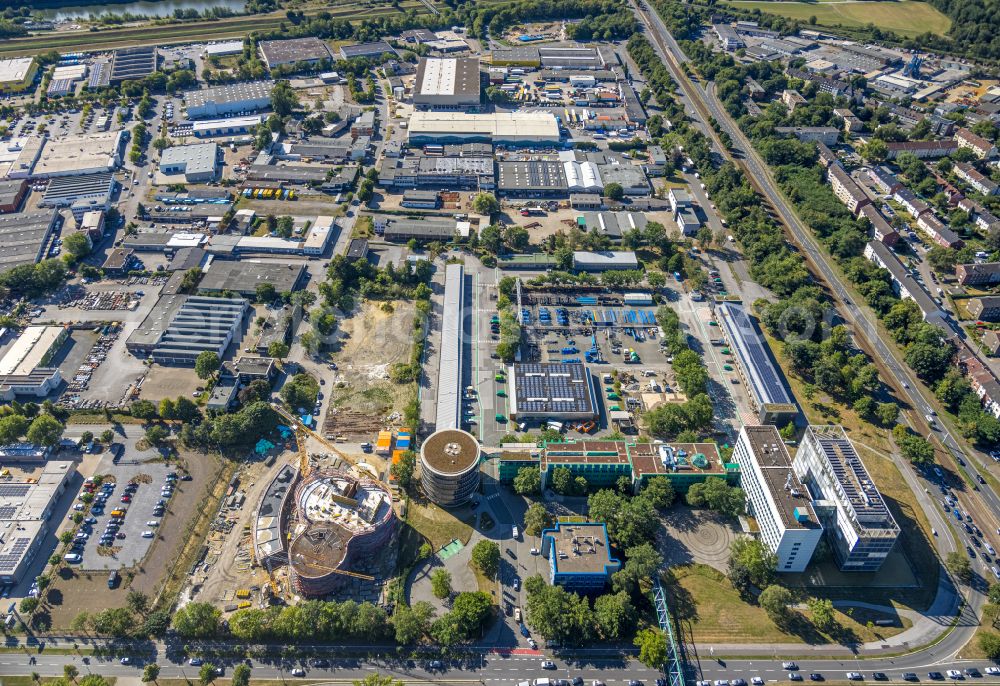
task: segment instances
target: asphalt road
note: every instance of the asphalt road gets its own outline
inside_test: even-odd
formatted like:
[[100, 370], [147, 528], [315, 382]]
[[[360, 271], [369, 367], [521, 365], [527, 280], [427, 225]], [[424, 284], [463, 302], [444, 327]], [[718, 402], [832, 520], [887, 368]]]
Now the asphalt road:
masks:
[[[658, 15], [653, 12], [637, 11], [682, 91], [689, 112], [700, 110], [711, 115], [731, 137], [735, 154], [741, 157], [767, 198], [842, 305], [841, 313], [867, 341], [889, 371], [888, 383], [895, 385], [900, 396], [907, 398], [914, 409], [910, 418], [916, 426], [921, 426], [923, 418], [912, 414], [930, 415], [934, 410], [913, 375], [898, 357], [898, 352], [880, 337], [872, 314], [856, 305], [846, 287], [827, 260], [807, 227], [803, 225], [778, 189], [766, 166], [714, 95], [714, 83], [704, 90], [689, 81], [678, 66], [686, 58]], [[869, 669], [887, 672], [898, 670], [917, 671], [930, 665], [939, 665], [958, 659], [958, 654], [976, 631], [978, 611], [983, 603], [984, 580], [979, 576], [968, 590], [967, 602], [955, 627], [935, 645], [898, 658], [881, 658], [865, 663]], [[976, 513], [987, 531], [1000, 530], [997, 525], [1000, 500], [987, 486], [977, 491], [985, 507], [966, 508]], [[941, 521], [940, 509], [928, 502], [930, 488], [917, 480], [909, 465], [898, 464], [932, 521]], [[965, 461], [962, 449], [950, 432], [937, 421], [935, 433], [957, 461]], [[951, 547], [943, 528], [936, 544], [942, 555]], [[705, 655], [692, 659], [707, 675], [713, 673], [713, 668], [701, 662]], [[723, 669], [749, 669], [749, 664], [729, 663]], [[974, 481], [976, 472], [966, 464], [969, 481]], [[716, 139], [716, 148], [723, 156], [728, 156]], [[803, 664], [803, 669], [810, 670], [813, 665]], [[972, 493], [966, 492], [964, 498], [972, 497]], [[815, 671], [823, 671], [818, 664]]]

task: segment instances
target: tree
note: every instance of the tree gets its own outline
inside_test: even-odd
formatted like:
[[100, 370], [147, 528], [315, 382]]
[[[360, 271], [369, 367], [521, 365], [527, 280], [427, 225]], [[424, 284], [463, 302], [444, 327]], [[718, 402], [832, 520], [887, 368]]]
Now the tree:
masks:
[[630, 629], [635, 623], [635, 610], [628, 594], [623, 592], [612, 594], [603, 594], [594, 601], [594, 619], [596, 627], [601, 637], [609, 641], [616, 641], [626, 636]]
[[984, 631], [979, 634], [979, 645], [986, 658], [994, 661], [1000, 659], [1000, 634], [990, 631]]
[[68, 680], [75, 681], [76, 677], [78, 676], [79, 672], [76, 666], [71, 664], [65, 664], [63, 667], [64, 678]]
[[829, 633], [835, 629], [837, 624], [831, 599], [810, 598], [807, 603], [814, 626], [822, 632]]
[[716, 477], [709, 477], [704, 482], [692, 484], [687, 493], [686, 500], [693, 507], [706, 507], [712, 510], [734, 518], [742, 514], [745, 508], [745, 495], [741, 488], [729, 486], [723, 479]]
[[300, 408], [307, 409], [313, 407], [317, 399], [319, 388], [318, 382], [308, 373], [300, 372], [290, 380], [286, 381], [280, 392], [281, 397], [290, 408], [295, 409]]
[[605, 489], [590, 495], [588, 499], [590, 518], [594, 521], [602, 521], [607, 524], [609, 537], [614, 544], [620, 548], [626, 549], [654, 539], [659, 529], [660, 521], [656, 510], [648, 499], [641, 494], [634, 497], [626, 497], [612, 490]]
[[401, 487], [405, 489], [411, 484], [416, 465], [416, 452], [409, 450], [403, 452], [398, 462], [394, 462], [390, 469], [392, 476], [394, 476]]
[[520, 495], [535, 495], [539, 493], [541, 489], [541, 477], [540, 470], [536, 467], [522, 467], [518, 471], [513, 480], [513, 487], [515, 492]]
[[271, 102], [273, 111], [279, 116], [283, 117], [291, 115], [295, 108], [299, 106], [299, 102], [296, 94], [287, 80], [282, 80], [275, 83], [271, 93]]
[[894, 425], [898, 417], [899, 409], [895, 403], [887, 402], [889, 403], [878, 403], [875, 410], [875, 414], [880, 424], [887, 427]]
[[446, 598], [452, 593], [451, 580], [451, 576], [449, 572], [443, 568], [437, 568], [431, 573], [430, 578], [433, 593], [437, 598], [442, 599]]
[[56, 444], [62, 435], [63, 430], [63, 426], [56, 418], [49, 414], [45, 413], [39, 415], [31, 422], [26, 435], [29, 442], [39, 445], [48, 447]]
[[574, 491], [573, 476], [572, 471], [565, 467], [558, 467], [553, 470], [551, 480], [552, 487], [555, 492], [562, 495], [572, 495]]
[[277, 294], [274, 285], [268, 282], [264, 282], [257, 285], [255, 290], [256, 298], [259, 303], [272, 303]]
[[130, 414], [135, 418], [144, 421], [151, 420], [157, 416], [157, 408], [151, 401], [143, 399], [133, 402], [130, 408]]
[[10, 444], [15, 442], [26, 433], [29, 427], [29, 422], [24, 416], [17, 414], [12, 414], [0, 419], [0, 444]]
[[145, 433], [145, 437], [149, 444], [153, 446], [160, 446], [165, 442], [169, 435], [169, 432], [162, 426], [157, 424], [149, 427]]
[[874, 137], [867, 145], [861, 146], [861, 154], [867, 161], [878, 163], [884, 162], [888, 156], [888, 147], [885, 141]]
[[285, 341], [271, 341], [268, 347], [268, 355], [273, 358], [280, 360], [284, 359], [289, 354], [289, 346]]
[[158, 665], [154, 663], [145, 664], [141, 680], [144, 683], [155, 682], [159, 675], [160, 669]]
[[498, 543], [484, 539], [478, 542], [472, 549], [471, 556], [473, 562], [484, 576], [490, 579], [495, 579], [499, 570], [500, 556], [500, 549]]
[[114, 431], [110, 429], [105, 429], [100, 435], [100, 440], [103, 444], [108, 445], [113, 442], [115, 436]]
[[232, 677], [231, 686], [249, 686], [251, 673], [251, 667], [245, 663], [241, 663], [234, 668]]
[[993, 604], [1000, 604], [1000, 583], [994, 583], [990, 584], [988, 592], [988, 601]]
[[209, 378], [221, 367], [221, 362], [218, 354], [212, 351], [207, 350], [201, 352], [197, 357], [195, 363], [195, 371], [198, 377], [204, 380]]
[[174, 402], [174, 418], [186, 423], [192, 421], [200, 416], [200, 411], [196, 403], [186, 396], [179, 396]]
[[730, 547], [730, 555], [727, 574], [733, 586], [745, 600], [750, 597], [751, 586], [764, 588], [772, 583], [777, 563], [777, 556], [756, 539], [743, 537], [735, 539]]
[[956, 551], [952, 551], [947, 554], [945, 561], [945, 565], [951, 573], [963, 583], [969, 583], [972, 577], [972, 568], [967, 556], [960, 552]]
[[536, 502], [530, 504], [525, 513], [524, 518], [524, 529], [526, 534], [530, 536], [539, 536], [543, 530], [552, 526], [554, 522], [554, 517], [547, 510], [543, 504]]
[[92, 245], [88, 236], [83, 232], [72, 232], [63, 239], [62, 247], [74, 260], [78, 260], [86, 256], [92, 250]]
[[781, 586], [775, 585], [769, 585], [761, 593], [758, 599], [759, 604], [767, 613], [769, 617], [776, 625], [781, 626], [787, 623], [790, 616], [790, 607], [794, 601], [792, 593], [787, 589]]
[[428, 633], [434, 613], [433, 605], [425, 601], [420, 601], [410, 606], [403, 604], [398, 604], [390, 622], [394, 628], [396, 642], [402, 645], [406, 645], [415, 643]]
[[472, 209], [478, 214], [484, 215], [488, 217], [492, 217], [500, 212], [500, 203], [492, 193], [480, 192], [475, 197], [472, 202]]
[[221, 616], [221, 612], [209, 603], [199, 602], [192, 602], [177, 610], [174, 615], [173, 620], [174, 629], [182, 636], [188, 638], [208, 638], [213, 636], [218, 632]]
[[663, 560], [661, 555], [651, 543], [647, 542], [629, 548], [626, 552], [626, 561], [623, 567], [612, 576], [612, 587], [617, 592], [626, 592], [635, 597], [641, 593], [644, 582], [647, 589], [652, 585], [647, 581], [655, 576]]
[[202, 685], [206, 686], [214, 681], [216, 676], [214, 664], [205, 662], [199, 670], [199, 680]]
[[613, 182], [606, 185], [604, 189], [604, 194], [609, 198], [616, 201], [621, 201], [624, 197], [624, 189], [618, 182]]
[[23, 614], [31, 614], [39, 606], [40, 602], [38, 598], [29, 596], [22, 599], [19, 604], [19, 611]]
[[676, 494], [670, 480], [665, 477], [659, 476], [648, 479], [645, 487], [642, 491], [642, 495], [647, 498], [654, 507], [661, 510], [670, 506], [674, 501]]
[[168, 398], [164, 398], [160, 401], [159, 410], [159, 416], [164, 419], [175, 419], [175, 404], [173, 399]]
[[634, 645], [639, 648], [639, 661], [651, 669], [661, 669], [666, 662], [668, 654], [666, 636], [660, 629], [646, 628], [637, 633], [634, 640]]

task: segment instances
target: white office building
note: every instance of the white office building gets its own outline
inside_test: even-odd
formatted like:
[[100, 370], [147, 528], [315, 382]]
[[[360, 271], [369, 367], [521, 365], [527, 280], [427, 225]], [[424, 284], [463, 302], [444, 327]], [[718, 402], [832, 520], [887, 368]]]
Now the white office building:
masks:
[[803, 572], [822, 536], [823, 529], [811, 503], [808, 493], [793, 471], [791, 459], [776, 428], [772, 425], [751, 426], [746, 424], [741, 430], [731, 459], [740, 465], [742, 487], [746, 493], [748, 513], [755, 518], [759, 527], [761, 540], [778, 558], [776, 570], [780, 572]]
[[849, 439], [841, 426], [809, 426], [793, 462], [794, 471], [810, 491], [816, 511], [828, 533], [828, 539], [842, 571], [878, 571], [894, 545], [900, 530]]

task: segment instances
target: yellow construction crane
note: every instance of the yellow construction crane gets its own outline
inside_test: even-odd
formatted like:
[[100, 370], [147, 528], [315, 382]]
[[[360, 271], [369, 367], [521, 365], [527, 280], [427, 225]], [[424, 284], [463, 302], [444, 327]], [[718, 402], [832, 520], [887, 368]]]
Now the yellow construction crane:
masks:
[[[281, 416], [296, 430], [297, 438], [299, 442], [300, 454], [304, 454], [304, 436], [310, 436], [339, 457], [352, 466], [356, 466], [355, 460], [344, 453], [337, 448], [330, 442], [319, 434], [303, 424], [300, 419], [290, 414], [283, 408], [276, 404], [271, 405], [280, 416]], [[303, 477], [307, 473], [303, 468]]]
[[308, 457], [308, 453], [306, 445], [306, 435], [301, 425], [296, 428], [296, 439], [299, 451], [300, 467], [300, 473], [303, 478], [307, 477], [311, 471], [311, 464]]
[[375, 577], [370, 575], [354, 572], [326, 566], [315, 562], [309, 562], [310, 566], [315, 567], [330, 572], [342, 575], [345, 575], [369, 581], [373, 581]]

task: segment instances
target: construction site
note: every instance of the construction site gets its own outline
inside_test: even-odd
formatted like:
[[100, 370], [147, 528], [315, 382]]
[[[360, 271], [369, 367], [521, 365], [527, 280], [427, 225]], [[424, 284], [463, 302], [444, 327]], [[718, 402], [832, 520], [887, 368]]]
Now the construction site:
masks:
[[328, 438], [347, 441], [368, 440], [382, 429], [398, 426], [402, 419], [402, 412], [416, 392], [412, 384], [398, 384], [389, 379], [393, 364], [410, 362], [415, 311], [412, 303], [397, 301], [390, 303], [363, 302], [353, 314], [338, 323], [337, 340], [334, 346], [334, 360], [343, 361], [332, 373], [329, 408], [322, 423], [322, 434]]
[[205, 545], [205, 554], [192, 571], [190, 599], [213, 603], [228, 613], [241, 609], [317, 598], [382, 603], [384, 586], [395, 570], [399, 520], [392, 506], [392, 490], [377, 477], [384, 468], [383, 459], [372, 455], [350, 455], [288, 416], [284, 417], [295, 430], [279, 454], [264, 461], [245, 463], [233, 480]]

